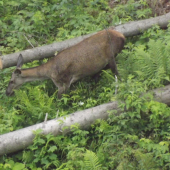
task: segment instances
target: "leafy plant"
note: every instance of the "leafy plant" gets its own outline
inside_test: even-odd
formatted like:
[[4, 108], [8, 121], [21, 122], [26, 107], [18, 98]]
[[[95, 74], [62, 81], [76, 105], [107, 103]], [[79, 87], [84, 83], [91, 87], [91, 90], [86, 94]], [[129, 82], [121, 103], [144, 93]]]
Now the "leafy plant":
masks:
[[[139, 81], [148, 81], [148, 85], [153, 88], [153, 87], [157, 87], [161, 84], [165, 83], [170, 80], [169, 79], [169, 72], [170, 64], [168, 55], [169, 53], [169, 39], [165, 40], [162, 36], [160, 39], [156, 40], [150, 39], [149, 42], [148, 42], [143, 45], [139, 45], [135, 47], [133, 47], [133, 51], [132, 52], [130, 48], [129, 51], [123, 51], [123, 55], [119, 57], [120, 59], [119, 65], [121, 74], [123, 75], [125, 80], [127, 80], [127, 76], [130, 74], [135, 75], [133, 76], [138, 77]], [[126, 71], [129, 70], [128, 72]]]
[[[151, 89], [162, 86], [169, 82], [169, 57], [170, 27], [166, 30], [162, 30], [158, 26], [154, 26], [142, 34], [128, 39], [124, 51], [117, 56], [118, 69], [122, 80], [117, 82], [110, 70], [102, 72], [99, 82], [95, 83], [92, 78], [88, 77], [72, 85], [69, 92], [62, 96], [61, 101], [56, 97], [57, 90], [53, 83], [49, 81], [28, 83], [15, 92], [15, 97], [9, 98], [5, 96], [5, 90], [12, 72], [13, 68], [11, 68], [0, 71], [0, 135], [9, 132], [43, 121], [46, 113], [48, 113], [48, 119], [63, 116], [76, 111], [88, 108], [114, 100], [119, 100], [119, 107], [122, 111], [121, 114], [116, 111], [110, 111], [108, 120], [98, 120], [87, 130], [81, 130], [77, 124], [71, 127], [72, 132], [68, 135], [63, 135], [53, 136], [52, 134], [44, 135], [39, 131], [34, 132], [35, 138], [32, 145], [31, 145], [23, 151], [16, 153], [0, 157], [0, 170], [30, 169], [37, 170], [45, 169], [49, 170], [56, 169], [100, 169], [104, 170], [111, 169], [141, 170], [154, 169], [170, 169], [169, 141], [170, 137], [169, 120], [169, 107], [164, 104], [154, 101], [152, 94], [145, 94]], [[9, 1], [0, 1], [0, 52], [4, 54], [15, 52], [50, 43], [67, 39], [92, 32], [100, 30], [111, 25], [117, 25], [129, 21], [151, 17], [155, 12], [154, 8], [146, 0], [114, 1], [113, 7], [110, 5], [111, 1], [99, 0], [78, 1], [74, 0], [21, 0]], [[39, 65], [40, 62], [35, 61], [24, 65], [25, 68]]]

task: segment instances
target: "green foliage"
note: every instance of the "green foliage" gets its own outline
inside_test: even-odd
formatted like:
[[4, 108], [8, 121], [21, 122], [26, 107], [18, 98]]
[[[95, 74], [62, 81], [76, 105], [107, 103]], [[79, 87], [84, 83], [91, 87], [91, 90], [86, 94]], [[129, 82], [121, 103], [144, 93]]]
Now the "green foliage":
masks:
[[[17, 109], [24, 117], [27, 121], [27, 125], [38, 123], [39, 121], [42, 122], [44, 118], [46, 113], [49, 113], [50, 117], [48, 118], [52, 118], [51, 116], [55, 114], [54, 109], [55, 111], [55, 106], [53, 101], [54, 99], [54, 97], [53, 96], [49, 97], [46, 93], [42, 93], [41, 89], [40, 91], [41, 86], [38, 86], [34, 88], [28, 87], [24, 90], [28, 90], [28, 93], [26, 93], [26, 91], [19, 90], [21, 91], [16, 91], [15, 96], [16, 98], [13, 104]], [[56, 95], [56, 93], [53, 94]], [[36, 116], [37, 114], [38, 116], [38, 117]], [[28, 94], [30, 95], [27, 95]]]
[[99, 170], [101, 166], [99, 163], [99, 160], [95, 153], [91, 151], [87, 150], [85, 154], [84, 154], [85, 168], [83, 169], [92, 170], [90, 169]]
[[[159, 28], [153, 28], [151, 31], [151, 29], [147, 31], [141, 39], [137, 43], [136, 42], [137, 46], [131, 46], [131, 43], [127, 44], [126, 48], [129, 48], [129, 50], [124, 50], [121, 56], [119, 61], [120, 65], [120, 71], [126, 81], [127, 79], [129, 74], [131, 74], [135, 77], [137, 77], [139, 81], [147, 81], [147, 85], [152, 88], [160, 86], [168, 81], [169, 81], [170, 71], [169, 49], [169, 45], [170, 41], [169, 37], [169, 31], [167, 32], [166, 39], [162, 35], [159, 39], [155, 40], [157, 38], [162, 34], [162, 31], [159, 31]], [[143, 43], [143, 39], [148, 37], [153, 35], [153, 39], [149, 39], [149, 41], [145, 41], [145, 43], [141, 45], [138, 45], [141, 40]], [[155, 32], [158, 32], [157, 36], [155, 36]]]
[[48, 1], [36, 0], [21, 0], [23, 1], [16, 0], [14, 1], [10, 0], [9, 2], [5, 1], [2, 3], [0, 3], [1, 13], [0, 11], [1, 16], [0, 27], [2, 31], [0, 33], [0, 37], [7, 37], [1, 40], [1, 46], [0, 50], [4, 53], [9, 53], [21, 50], [26, 48], [30, 48], [30, 44], [28, 43], [27, 38], [35, 46], [41, 45], [55, 41], [63, 40], [98, 30], [102, 29], [103, 25], [107, 28], [110, 16], [106, 11], [110, 9], [107, 2], [102, 0], [98, 1], [86, 1], [88, 2], [73, 0], [74, 1], [66, 0], [52, 0]]
[[145, 93], [147, 89], [146, 89], [142, 82], [138, 82], [134, 81], [130, 76], [127, 82], [120, 86], [118, 97], [121, 98], [121, 102], [120, 106], [124, 112], [120, 115], [114, 116], [114, 114], [110, 113], [110, 117], [108, 120], [109, 124], [104, 121], [99, 121], [97, 127], [95, 131], [97, 130], [96, 136], [98, 136], [98, 154], [104, 159], [102, 163], [109, 162], [107, 165], [110, 169], [133, 169], [137, 170], [144, 169], [159, 169], [160, 165], [162, 167], [164, 162], [167, 167], [169, 166], [169, 161], [167, 160], [169, 153], [169, 141], [165, 142], [165, 139], [163, 139], [169, 132], [168, 125], [169, 127], [169, 108], [164, 104], [159, 103], [152, 100], [152, 95], [141, 96], [141, 92]]
[[[36, 136], [34, 140], [34, 144], [33, 145], [28, 147], [29, 149], [28, 151], [24, 151], [23, 154], [23, 160], [26, 164], [27, 162], [27, 166], [32, 169], [35, 168], [40, 164], [43, 169], [47, 169], [51, 167], [56, 167], [59, 165], [59, 161], [56, 152], [58, 149], [56, 145], [57, 139], [55, 138], [51, 135], [50, 134], [44, 137], [41, 137], [41, 135], [37, 135], [41, 132], [37, 131], [39, 132], [35, 132]], [[52, 146], [49, 144], [53, 144]]]
[[145, 1], [137, 1], [131, 0], [126, 4], [121, 4], [112, 9], [108, 4], [109, 0], [89, 0], [85, 2], [81, 0], [52, 0], [48, 1], [36, 0], [17, 0], [13, 1], [11, 0], [9, 1], [0, 1], [0, 13], [1, 17], [0, 24], [0, 37], [6, 37], [1, 39], [1, 45], [0, 50], [4, 54], [19, 51], [31, 47], [28, 41], [29, 40], [33, 46], [37, 46], [53, 42], [54, 41], [59, 41], [78, 36], [103, 29], [110, 25], [114, 25], [136, 19], [147, 18], [152, 12]]
[[[55, 137], [53, 135], [49, 134], [45, 136], [41, 135], [41, 130], [35, 131], [34, 133], [36, 136], [34, 140], [34, 144], [33, 145], [28, 147], [24, 152], [23, 150], [23, 155], [22, 159], [25, 163], [27, 167], [33, 169], [39, 167], [40, 164], [42, 169], [51, 169], [55, 167], [55, 168], [60, 169], [81, 169], [79, 168], [86, 169], [94, 169], [98, 170], [101, 166], [99, 162], [98, 158], [94, 152], [87, 150], [86, 151], [84, 147], [87, 143], [88, 138], [84, 138], [88, 135], [88, 131], [83, 131], [78, 128], [78, 126], [74, 126], [72, 127], [73, 135], [68, 138], [67, 137], [62, 135]], [[64, 158], [66, 158], [67, 162], [64, 161], [62, 164], [60, 160]]]
[[[9, 132], [43, 121], [47, 112], [50, 119], [63, 116], [76, 111], [85, 109], [111, 101], [115, 100], [119, 100], [119, 109], [123, 112], [110, 111], [108, 120], [98, 120], [87, 130], [80, 130], [78, 123], [71, 127], [72, 134], [53, 136], [52, 134], [42, 135], [40, 130], [34, 131], [35, 137], [33, 143], [23, 151], [9, 155], [5, 155], [0, 158], [0, 170], [25, 170], [30, 169], [34, 170], [73, 169], [81, 169], [86, 170], [90, 169], [103, 170], [113, 169], [122, 170], [156, 170], [160, 169], [165, 170], [170, 168], [170, 155], [169, 150], [170, 128], [169, 107], [162, 103], [157, 102], [153, 100], [153, 94], [147, 93], [149, 90], [163, 85], [169, 83], [170, 69], [169, 51], [170, 39], [170, 25], [167, 30], [161, 30], [158, 26], [154, 26], [141, 35], [128, 39], [124, 51], [117, 56], [118, 68], [122, 81], [115, 82], [115, 79], [110, 70], [101, 72], [101, 77], [98, 83], [94, 82], [91, 77], [86, 78], [72, 85], [69, 92], [62, 96], [61, 101], [57, 97], [57, 90], [53, 83], [49, 81], [28, 83], [15, 92], [15, 96], [9, 98], [4, 95], [13, 68], [6, 69], [0, 72], [0, 135]], [[34, 46], [48, 44], [54, 41], [59, 41], [81, 35], [100, 30], [111, 25], [115, 25], [133, 20], [147, 18], [151, 16], [153, 12], [149, 7], [146, 0], [131, 1], [114, 1], [118, 3], [112, 8], [108, 5], [110, 1], [100, 0], [90, 0], [86, 1], [66, 0], [26, 0], [0, 1], [0, 51], [4, 54], [15, 52], [30, 48], [30, 45], [27, 40], [28, 38]], [[25, 68], [39, 65], [42, 62], [34, 62], [24, 65]], [[116, 87], [118, 93], [115, 95]]]
[[113, 23], [114, 24], [124, 23], [130, 21], [135, 20], [148, 18], [152, 13], [151, 7], [150, 9], [149, 7], [146, 0], [134, 1], [136, 0], [130, 0], [125, 4], [119, 4], [115, 7], [114, 12]]
[[[5, 165], [1, 164], [0, 165], [0, 170], [27, 170], [27, 168], [25, 168], [25, 164], [12, 161], [11, 159], [9, 162], [4, 164]], [[38, 169], [36, 170], [40, 170], [42, 169]]]

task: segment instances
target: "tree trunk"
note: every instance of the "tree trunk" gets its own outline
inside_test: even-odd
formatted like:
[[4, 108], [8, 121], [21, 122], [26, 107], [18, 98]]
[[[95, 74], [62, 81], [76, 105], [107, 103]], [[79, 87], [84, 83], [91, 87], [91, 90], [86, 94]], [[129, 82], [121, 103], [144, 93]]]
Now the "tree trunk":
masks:
[[[0, 57], [0, 69], [9, 68], [7, 67], [16, 66], [19, 54], [22, 54], [24, 58], [24, 63], [30, 62], [34, 60], [40, 60], [38, 59], [48, 58], [54, 56], [54, 55], [56, 51], [58, 52], [63, 50], [76, 44], [80, 42], [84, 39], [96, 33], [92, 33], [84, 36], [82, 36], [68, 40], [47, 45], [30, 49], [15, 53], [6, 55]], [[163, 28], [167, 27], [168, 23], [168, 22], [170, 19], [170, 13], [165, 14], [165, 15], [157, 17], [144, 20], [130, 22], [125, 24], [114, 27], [107, 28], [110, 29], [114, 29], [122, 33], [127, 37], [136, 35], [146, 30], [156, 24]]]
[[[96, 119], [105, 119], [105, 121], [108, 117], [108, 111], [111, 110], [116, 111], [112, 113], [116, 115], [120, 115], [122, 111], [118, 108], [118, 101], [108, 103], [104, 104], [88, 109], [81, 111], [76, 112], [66, 116], [56, 119], [51, 120], [41, 123], [25, 128], [15, 131], [6, 134], [0, 135], [0, 156], [6, 154], [15, 152], [25, 148], [31, 144], [33, 143], [34, 135], [32, 132], [38, 129], [42, 129], [42, 133], [45, 135], [51, 133], [56, 136], [57, 135], [62, 134], [66, 134], [70, 132], [70, 128], [73, 124], [77, 123], [79, 124], [81, 129], [87, 129], [94, 123]], [[154, 95], [155, 100], [170, 105], [170, 85], [169, 85], [162, 88], [159, 88], [151, 91]], [[65, 128], [62, 127], [68, 127], [67, 129]]]

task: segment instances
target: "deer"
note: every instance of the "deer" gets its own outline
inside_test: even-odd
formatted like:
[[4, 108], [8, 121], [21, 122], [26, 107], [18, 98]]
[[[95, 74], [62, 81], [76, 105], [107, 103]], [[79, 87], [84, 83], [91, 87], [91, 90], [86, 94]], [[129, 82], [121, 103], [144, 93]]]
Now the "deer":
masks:
[[68, 90], [71, 84], [87, 76], [92, 76], [97, 77], [103, 69], [107, 69], [110, 68], [113, 73], [118, 76], [118, 73], [116, 64], [115, 59], [118, 53], [124, 48], [125, 38], [123, 34], [115, 30], [103, 30], [85, 39], [79, 43], [60, 52], [51, 59], [45, 63], [39, 66], [31, 68], [22, 69], [23, 62], [24, 60], [22, 54], [19, 55], [16, 68], [12, 74], [10, 81], [6, 90], [6, 96], [12, 96], [15, 90], [20, 88], [24, 83], [33, 81], [51, 79], [55, 85], [58, 89], [58, 98], [61, 99], [62, 95]]

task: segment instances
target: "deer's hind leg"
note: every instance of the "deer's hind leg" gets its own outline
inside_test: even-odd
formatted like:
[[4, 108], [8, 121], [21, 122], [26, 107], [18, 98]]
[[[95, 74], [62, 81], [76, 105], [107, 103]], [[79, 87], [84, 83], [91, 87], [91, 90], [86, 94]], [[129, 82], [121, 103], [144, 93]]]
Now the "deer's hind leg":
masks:
[[115, 55], [110, 56], [108, 65], [109, 65], [110, 68], [114, 75], [115, 74], [117, 76], [120, 81], [121, 81], [121, 78], [117, 69], [116, 60], [115, 59], [117, 55], [118, 54], [113, 54]]
[[112, 56], [110, 56], [109, 61], [109, 66], [111, 70], [114, 74], [118, 76], [118, 72], [117, 68], [116, 61], [115, 62], [116, 55]]

